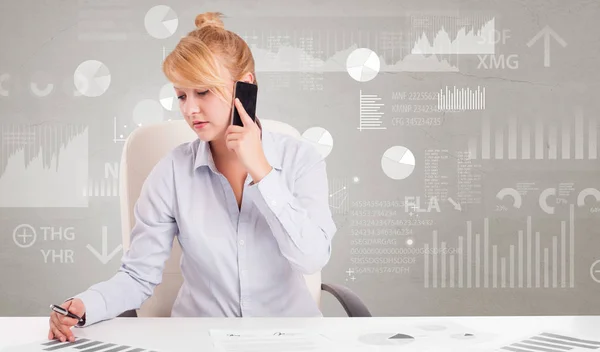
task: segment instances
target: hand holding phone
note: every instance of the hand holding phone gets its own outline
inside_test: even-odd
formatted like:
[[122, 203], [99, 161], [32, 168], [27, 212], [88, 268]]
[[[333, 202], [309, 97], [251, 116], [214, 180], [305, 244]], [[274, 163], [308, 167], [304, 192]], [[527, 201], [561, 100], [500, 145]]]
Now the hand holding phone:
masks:
[[[254, 122], [256, 119], [256, 110], [257, 92], [258, 88], [257, 85], [251, 83], [240, 81], [236, 81], [234, 88], [234, 101], [237, 97], [242, 104], [245, 110]], [[243, 126], [243, 123], [234, 103], [232, 109], [231, 124], [239, 126]]]

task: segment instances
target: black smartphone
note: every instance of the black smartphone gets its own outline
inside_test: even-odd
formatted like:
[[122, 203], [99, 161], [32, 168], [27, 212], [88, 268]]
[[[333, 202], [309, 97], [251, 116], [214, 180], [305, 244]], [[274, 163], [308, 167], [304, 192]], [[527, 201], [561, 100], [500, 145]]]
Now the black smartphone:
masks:
[[[234, 88], [234, 99], [238, 98], [242, 104], [244, 108], [253, 121], [255, 121], [257, 94], [258, 87], [254, 84], [241, 81], [236, 81]], [[243, 126], [240, 116], [234, 102], [232, 110], [231, 124]]]

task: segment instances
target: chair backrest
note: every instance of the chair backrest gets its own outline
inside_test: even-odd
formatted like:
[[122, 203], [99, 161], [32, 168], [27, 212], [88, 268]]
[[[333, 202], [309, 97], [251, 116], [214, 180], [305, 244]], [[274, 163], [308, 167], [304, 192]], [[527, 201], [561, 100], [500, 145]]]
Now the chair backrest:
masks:
[[[133, 210], [139, 196], [143, 184], [155, 164], [176, 147], [183, 143], [195, 140], [197, 136], [184, 120], [176, 120], [138, 127], [127, 139], [124, 146], [120, 167], [120, 200], [123, 250], [128, 251], [130, 244], [130, 234], [135, 222]], [[141, 307], [137, 312], [138, 316], [153, 317], [170, 317], [172, 307], [183, 281], [180, 269], [181, 248], [179, 241], [175, 238], [170, 258], [166, 261], [161, 284], [156, 287], [153, 294]], [[275, 132], [288, 134], [298, 138], [302, 137], [294, 128], [287, 124], [277, 121], [260, 119], [262, 128]], [[309, 290], [316, 302], [320, 305], [321, 291], [321, 271], [311, 275], [304, 275]]]

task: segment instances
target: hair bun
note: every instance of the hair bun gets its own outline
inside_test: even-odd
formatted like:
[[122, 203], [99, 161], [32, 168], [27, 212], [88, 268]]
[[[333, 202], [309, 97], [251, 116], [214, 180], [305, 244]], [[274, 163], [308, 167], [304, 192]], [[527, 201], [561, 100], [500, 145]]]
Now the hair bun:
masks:
[[208, 12], [197, 15], [195, 19], [195, 24], [198, 29], [208, 26], [212, 26], [220, 28], [224, 28], [224, 24], [221, 18], [224, 15], [220, 12]]

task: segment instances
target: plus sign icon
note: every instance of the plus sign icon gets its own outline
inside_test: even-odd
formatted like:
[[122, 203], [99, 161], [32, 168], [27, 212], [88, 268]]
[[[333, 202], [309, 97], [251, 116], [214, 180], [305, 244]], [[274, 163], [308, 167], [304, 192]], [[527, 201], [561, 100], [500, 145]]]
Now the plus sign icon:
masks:
[[36, 242], [37, 236], [35, 229], [31, 226], [26, 224], [21, 224], [14, 229], [13, 234], [13, 239], [16, 245], [22, 248], [26, 248], [30, 247]]
[[349, 279], [353, 281], [357, 279], [356, 278], [353, 274], [356, 272], [350, 268], [345, 272], [348, 274], [349, 278], [350, 279], [346, 278], [345, 281], [348, 281]]

